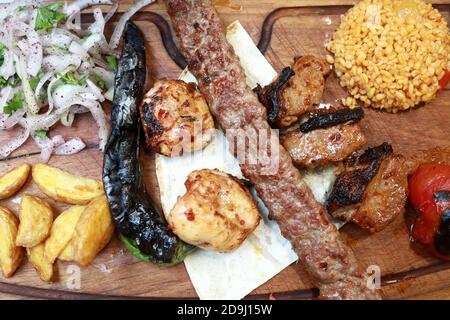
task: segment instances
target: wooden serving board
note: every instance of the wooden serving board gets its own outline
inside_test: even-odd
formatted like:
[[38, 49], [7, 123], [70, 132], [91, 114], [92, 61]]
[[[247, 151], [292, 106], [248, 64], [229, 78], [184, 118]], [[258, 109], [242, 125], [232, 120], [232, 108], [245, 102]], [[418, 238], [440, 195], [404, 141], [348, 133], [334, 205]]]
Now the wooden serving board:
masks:
[[[55, 283], [47, 284], [41, 282], [30, 263], [24, 262], [15, 275], [10, 279], [0, 278], [0, 299], [17, 298], [57, 298], [68, 299], [91, 298], [197, 298], [183, 264], [167, 269], [139, 261], [126, 251], [118, 240], [114, 239], [90, 266], [80, 270], [80, 289], [70, 289], [72, 264], [57, 262]], [[257, 44], [265, 17], [279, 7], [298, 7], [290, 9], [282, 9], [273, 13], [265, 29], [265, 37], [272, 36], [265, 55], [278, 71], [291, 64], [294, 56], [308, 54], [326, 55], [325, 45], [338, 25], [341, 16], [355, 1], [280, 1], [270, 0], [224, 1], [218, 0], [218, 10], [227, 25], [238, 18]], [[414, 217], [410, 209], [403, 216], [399, 217], [386, 229], [374, 235], [370, 235], [353, 225], [347, 225], [341, 230], [341, 234], [353, 248], [363, 266], [376, 265], [380, 267], [383, 277], [382, 296], [387, 299], [423, 298], [428, 299], [450, 299], [450, 263], [441, 262], [433, 258], [425, 251], [411, 244], [409, 238], [409, 226]], [[429, 105], [396, 115], [367, 110], [363, 124], [372, 146], [385, 141], [392, 143], [396, 151], [407, 155], [422, 149], [450, 144], [450, 89], [446, 88]], [[100, 178], [102, 167], [102, 154], [97, 149], [97, 130], [94, 122], [89, 115], [82, 115], [76, 119], [72, 128], [56, 127], [49, 135], [61, 134], [65, 137], [79, 136], [88, 144], [88, 148], [77, 155], [69, 156], [52, 156], [50, 164], [77, 174]], [[271, 292], [277, 298], [312, 298], [315, 292], [306, 274], [299, 264], [290, 267], [250, 294], [249, 298], [266, 299]], [[177, 78], [181, 70], [166, 52], [158, 30], [149, 20], [156, 17], [142, 14], [137, 16], [138, 24], [144, 31], [148, 42], [147, 58], [150, 80], [164, 77]], [[29, 141], [7, 159], [0, 159], [0, 174], [17, 165], [26, 162], [33, 164], [39, 161], [38, 149]], [[148, 189], [155, 201], [159, 202], [152, 157], [144, 154], [143, 161]], [[20, 197], [26, 193], [45, 197], [30, 180], [21, 192], [13, 198], [0, 203], [18, 213]], [[333, 76], [327, 82], [324, 102], [337, 103], [337, 99], [345, 95]], [[145, 9], [167, 18], [163, 3], [160, 2]], [[448, 19], [450, 1], [433, 1]], [[10, 132], [1, 132], [0, 143], [4, 143], [15, 134], [14, 130]], [[125, 11], [133, 0], [120, 1], [119, 11]], [[50, 201], [58, 213], [65, 208], [61, 204]], [[104, 106], [109, 111], [111, 106]]]

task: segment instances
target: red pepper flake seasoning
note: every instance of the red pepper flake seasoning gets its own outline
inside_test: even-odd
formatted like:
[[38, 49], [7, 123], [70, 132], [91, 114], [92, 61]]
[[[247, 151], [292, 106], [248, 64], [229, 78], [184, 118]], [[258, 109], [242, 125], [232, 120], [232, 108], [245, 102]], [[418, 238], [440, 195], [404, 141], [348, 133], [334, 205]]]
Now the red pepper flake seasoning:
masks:
[[158, 113], [159, 118], [161, 119], [165, 119], [167, 117], [168, 113], [169, 112], [163, 109], [160, 109]]
[[193, 210], [190, 210], [184, 214], [186, 215], [188, 221], [194, 221], [195, 219], [195, 214], [191, 211]]

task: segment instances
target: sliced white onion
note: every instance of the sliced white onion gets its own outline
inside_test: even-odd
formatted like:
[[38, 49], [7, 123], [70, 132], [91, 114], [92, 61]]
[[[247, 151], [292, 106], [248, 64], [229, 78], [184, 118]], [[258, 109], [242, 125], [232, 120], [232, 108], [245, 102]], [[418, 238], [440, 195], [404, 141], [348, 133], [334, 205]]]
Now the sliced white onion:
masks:
[[39, 98], [41, 91], [46, 82], [50, 80], [54, 75], [54, 73], [53, 71], [49, 71], [43, 75], [42, 76], [39, 81], [37, 85], [34, 93], [36, 98]]
[[56, 123], [59, 119], [59, 115], [55, 114], [57, 113], [51, 113], [53, 114], [32, 115], [28, 114], [26, 118], [22, 118], [19, 122], [22, 126], [27, 128], [32, 132], [41, 130], [45, 130], [46, 131]]
[[15, 74], [16, 72], [14, 65], [14, 57], [13, 52], [6, 48], [4, 50], [4, 62], [0, 68], [0, 76], [1, 76], [5, 79], [7, 79]]
[[70, 155], [78, 153], [86, 147], [86, 144], [79, 138], [73, 138], [75, 139], [71, 139], [55, 148], [54, 153], [57, 155]]
[[107, 88], [114, 86], [114, 78], [115, 76], [113, 72], [109, 71], [104, 68], [98, 67], [94, 67], [93, 70], [93, 72], [101, 78], [105, 83]]
[[9, 116], [2, 114], [0, 114], [0, 129], [3, 130], [9, 129], [15, 126], [25, 114], [26, 110], [24, 108], [17, 110], [10, 115]]
[[63, 135], [57, 135], [53, 137], [52, 136], [51, 140], [54, 146], [55, 147], [59, 146], [65, 143], [65, 141], [63, 137], [61, 136]]
[[100, 88], [95, 85], [90, 79], [87, 79], [86, 82], [88, 86], [91, 90], [91, 91], [96, 97], [100, 102], [103, 102], [105, 99]]
[[110, 5], [113, 2], [110, 0], [77, 0], [70, 4], [65, 7], [63, 11], [65, 14], [69, 16], [82, 10], [93, 5], [104, 4]]
[[25, 23], [18, 21], [13, 24], [13, 29], [18, 32], [24, 36], [26, 36], [28, 41], [26, 53], [27, 61], [27, 73], [33, 77], [37, 75], [41, 67], [43, 58], [43, 51], [41, 41], [39, 36], [37, 32]]
[[33, 138], [35, 142], [41, 150], [40, 159], [41, 163], [47, 163], [49, 160], [53, 152], [53, 148], [54, 146], [52, 140], [47, 137], [39, 137], [33, 136]]
[[117, 10], [119, 6], [118, 3], [113, 3], [112, 7], [111, 8], [108, 12], [104, 18], [106, 24], [109, 20], [110, 20]]
[[56, 55], [52, 55], [44, 57], [43, 61], [43, 65], [46, 71], [53, 71], [56, 73], [61, 73], [70, 66], [74, 66], [74, 69], [78, 68], [81, 63], [81, 59], [78, 55], [74, 54], [58, 54]]
[[3, 111], [3, 107], [7, 105], [7, 103], [12, 95], [13, 89], [12, 87], [8, 85], [9, 86], [4, 87], [0, 92], [0, 105], [1, 111]]
[[21, 55], [17, 61], [17, 73], [22, 82], [22, 87], [24, 95], [24, 98], [27, 105], [28, 109], [31, 113], [35, 114], [39, 112], [40, 107], [37, 103], [33, 92], [29, 82], [28, 72], [27, 74], [26, 69], [26, 62], [24, 61], [24, 57]]
[[74, 39], [66, 34], [60, 33], [53, 31], [51, 32], [53, 33], [45, 34], [41, 35], [42, 44], [44, 47], [59, 46], [63, 47], [68, 48], [71, 42], [77, 39]]
[[110, 48], [113, 50], [117, 48], [118, 46], [127, 21], [137, 12], [144, 7], [156, 1], [157, 0], [139, 0], [126, 12], [123, 14], [114, 30], [110, 40]]
[[4, 144], [0, 147], [0, 157], [4, 158], [6, 157], [15, 150], [25, 143], [28, 138], [30, 134], [30, 133], [29, 129], [25, 128], [21, 128], [19, 133], [16, 137]]
[[95, 102], [91, 104], [87, 104], [83, 105], [87, 108], [88, 108], [96, 122], [99, 130], [98, 134], [99, 138], [99, 149], [103, 152], [109, 135], [110, 130], [110, 126], [105, 114], [104, 111], [101, 106], [99, 102]]

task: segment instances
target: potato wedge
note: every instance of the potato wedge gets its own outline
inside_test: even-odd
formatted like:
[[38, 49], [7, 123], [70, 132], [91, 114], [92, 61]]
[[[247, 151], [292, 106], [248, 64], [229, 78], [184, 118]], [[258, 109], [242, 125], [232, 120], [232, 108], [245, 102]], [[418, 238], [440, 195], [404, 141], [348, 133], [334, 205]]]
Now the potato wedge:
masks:
[[19, 191], [23, 186], [27, 180], [32, 167], [28, 164], [23, 164], [14, 168], [6, 173], [0, 177], [0, 200], [6, 199], [12, 196]]
[[73, 261], [74, 259], [73, 253], [72, 244], [73, 243], [69, 242], [59, 255], [58, 258], [58, 260], [65, 261]]
[[86, 206], [74, 206], [63, 212], [54, 220], [50, 233], [50, 235], [45, 242], [45, 255], [49, 262], [53, 263], [60, 254], [71, 240], [75, 230], [78, 221]]
[[83, 266], [87, 266], [93, 261], [96, 256], [110, 240], [114, 231], [114, 225], [112, 220], [108, 201], [105, 195], [102, 195], [90, 203], [83, 212], [78, 222], [71, 242], [73, 251], [74, 261]]
[[39, 197], [28, 195], [23, 195], [21, 203], [20, 221], [19, 228], [16, 240], [16, 245], [24, 247], [32, 247], [36, 246], [45, 240], [49, 236], [54, 216], [53, 211], [50, 205]]
[[87, 204], [99, 196], [104, 193], [102, 182], [98, 180], [77, 176], [67, 172], [51, 166], [43, 164], [37, 164], [33, 166], [32, 173], [33, 179], [43, 193], [54, 200], [70, 204], [74, 204], [83, 205]]
[[53, 274], [53, 264], [46, 258], [44, 253], [45, 247], [44, 243], [43, 243], [31, 248], [27, 248], [28, 259], [32, 264], [36, 270], [41, 280], [46, 282], [50, 282], [52, 278]]
[[19, 222], [15, 215], [11, 211], [6, 208], [0, 206], [0, 266], [2, 270], [5, 277], [9, 277], [13, 275], [17, 268], [19, 267], [23, 257], [23, 249], [15, 244]]

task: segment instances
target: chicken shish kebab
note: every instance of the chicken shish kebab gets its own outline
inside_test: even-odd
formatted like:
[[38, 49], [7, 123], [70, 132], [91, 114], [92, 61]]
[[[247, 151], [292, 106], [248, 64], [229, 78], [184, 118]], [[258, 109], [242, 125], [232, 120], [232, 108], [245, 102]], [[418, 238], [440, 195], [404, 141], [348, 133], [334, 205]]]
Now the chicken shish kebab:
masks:
[[261, 103], [267, 108], [267, 115], [269, 123], [276, 127], [286, 127], [298, 121], [299, 117], [311, 110], [312, 106], [320, 103], [325, 84], [325, 78], [331, 71], [330, 65], [323, 59], [309, 55], [294, 60], [294, 66], [285, 68], [277, 79], [271, 84], [263, 88], [259, 85], [255, 90]]
[[[226, 40], [220, 19], [210, 1], [190, 0], [167, 0], [168, 12], [182, 52], [189, 63], [189, 69], [199, 81], [199, 89], [204, 94], [212, 113], [224, 130], [237, 129], [268, 135], [268, 151], [277, 152], [279, 168], [273, 173], [271, 164], [261, 160], [255, 164], [243, 162], [240, 166], [243, 173], [254, 185], [258, 194], [270, 211], [273, 218], [277, 221], [284, 236], [291, 241], [301, 261], [305, 266], [319, 288], [322, 298], [337, 299], [375, 299], [380, 298], [377, 293], [367, 288], [367, 278], [358, 263], [351, 249], [342, 241], [336, 228], [327, 218], [325, 208], [319, 203], [303, 180], [298, 170], [294, 167], [287, 151], [279, 145], [279, 141], [268, 124], [266, 111], [246, 83], [244, 72], [233, 50]], [[249, 157], [248, 145], [242, 150]]]
[[186, 242], [208, 250], [226, 252], [236, 249], [259, 224], [260, 216], [256, 205], [251, 195], [244, 185], [237, 179], [230, 175], [216, 170], [209, 170], [206, 169], [192, 172], [185, 183], [187, 191], [185, 195], [179, 198], [177, 202], [167, 217], [170, 226], [174, 233]]
[[364, 115], [363, 110], [359, 108], [353, 110], [345, 108], [336, 110], [319, 110], [308, 119], [301, 124], [299, 128], [289, 131], [280, 137], [282, 145], [286, 148], [295, 164], [301, 167], [311, 168], [341, 161], [365, 145], [367, 140], [365, 134], [357, 123]]
[[147, 145], [152, 148], [155, 152], [171, 157], [180, 155], [186, 152], [192, 152], [203, 149], [212, 139], [214, 131], [214, 121], [209, 111], [208, 106], [203, 96], [197, 89], [194, 83], [186, 83], [180, 80], [168, 80], [164, 79], [156, 82], [154, 86], [145, 96], [140, 108], [141, 118], [143, 125]]

